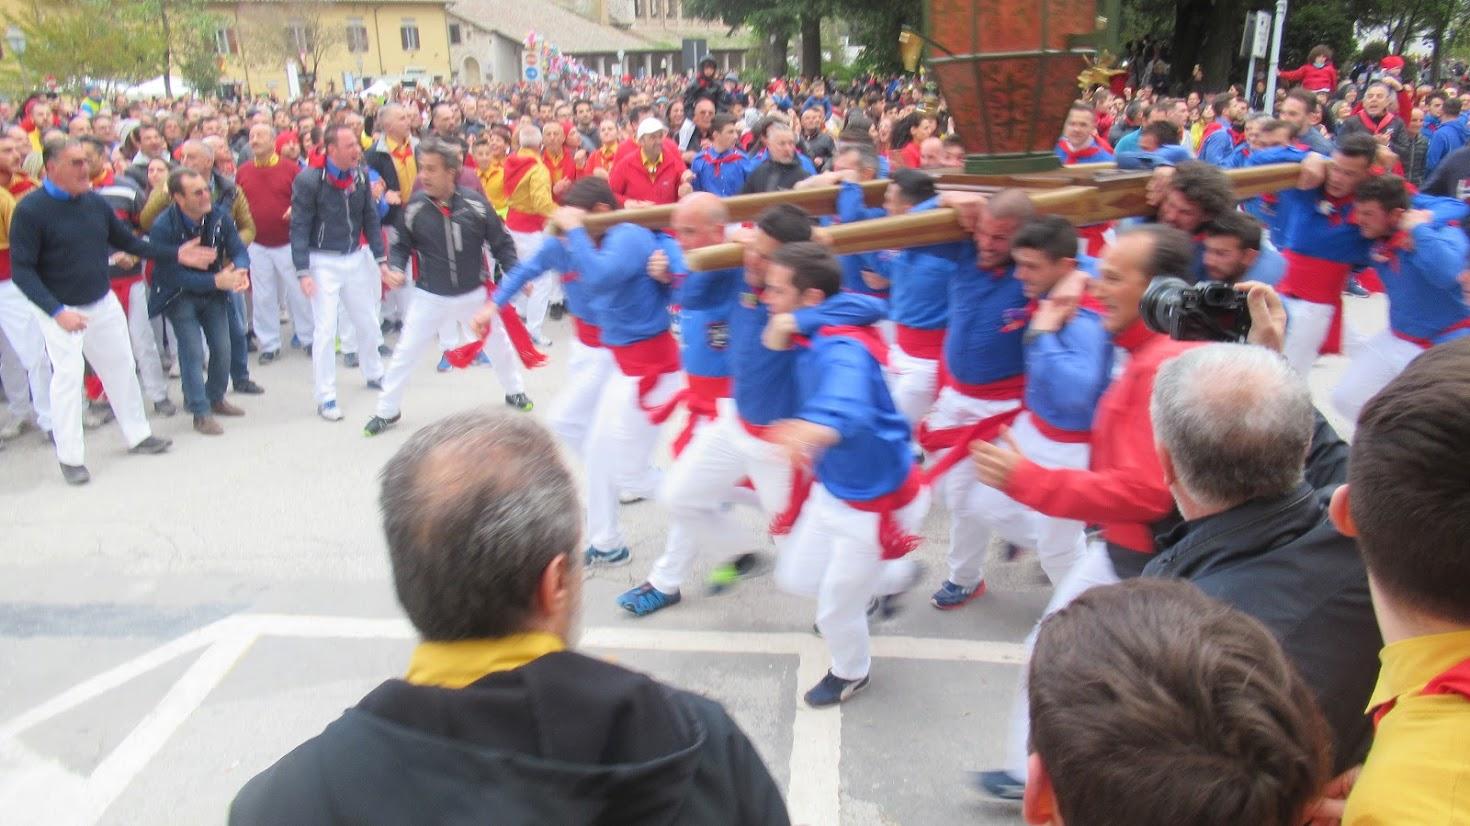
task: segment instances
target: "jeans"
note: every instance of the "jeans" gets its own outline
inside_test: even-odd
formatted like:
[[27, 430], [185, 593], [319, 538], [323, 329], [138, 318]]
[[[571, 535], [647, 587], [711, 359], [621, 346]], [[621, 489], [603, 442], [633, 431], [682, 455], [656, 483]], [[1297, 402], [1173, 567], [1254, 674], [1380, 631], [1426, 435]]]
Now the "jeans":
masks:
[[[224, 398], [230, 376], [233, 348], [231, 299], [221, 292], [205, 295], [180, 294], [164, 311], [175, 331], [177, 352], [185, 407], [193, 416], [209, 415], [211, 404]], [[208, 376], [204, 375], [204, 345], [208, 346]]]
[[247, 336], [245, 323], [246, 311], [245, 295], [241, 292], [228, 293], [228, 334], [230, 345], [230, 354], [229, 375], [233, 384], [249, 381]]

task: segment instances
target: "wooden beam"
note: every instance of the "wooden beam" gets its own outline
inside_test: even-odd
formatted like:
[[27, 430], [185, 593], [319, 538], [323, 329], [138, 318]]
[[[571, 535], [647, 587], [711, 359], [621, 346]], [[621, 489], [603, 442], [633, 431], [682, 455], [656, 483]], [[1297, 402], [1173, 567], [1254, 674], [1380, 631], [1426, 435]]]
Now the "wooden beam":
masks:
[[[826, 230], [833, 252], [840, 255], [959, 241], [970, 237], [952, 209], [936, 209], [923, 212], [840, 225]], [[1149, 214], [1144, 188], [1151, 173], [1113, 173], [1086, 186], [1075, 185], [1030, 192], [1031, 199], [1039, 212], [1064, 216], [1077, 225], [1098, 223], [1125, 217]], [[1291, 187], [1299, 177], [1299, 164], [1291, 163], [1225, 170], [1240, 200]], [[691, 271], [705, 271], [740, 266], [743, 250], [738, 243], [724, 243], [686, 253], [686, 262]]]

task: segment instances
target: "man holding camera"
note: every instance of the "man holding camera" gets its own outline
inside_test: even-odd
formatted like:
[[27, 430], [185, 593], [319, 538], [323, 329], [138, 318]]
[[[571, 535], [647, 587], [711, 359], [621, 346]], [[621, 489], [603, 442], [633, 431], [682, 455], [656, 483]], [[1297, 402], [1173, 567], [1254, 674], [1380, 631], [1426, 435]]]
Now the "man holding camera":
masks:
[[[198, 269], [167, 261], [158, 261], [150, 294], [149, 315], [163, 314], [172, 324], [177, 338], [180, 372], [186, 409], [193, 415], [193, 429], [206, 436], [224, 433], [214, 416], [242, 416], [245, 412], [224, 399], [230, 375], [232, 348], [230, 332], [230, 295], [249, 289], [249, 256], [229, 212], [214, 203], [208, 181], [195, 171], [186, 167], [173, 171], [168, 180], [168, 191], [174, 203], [154, 221], [149, 238], [160, 244], [178, 244], [194, 239], [217, 252], [214, 261]], [[207, 379], [203, 379], [205, 345], [208, 349]]]

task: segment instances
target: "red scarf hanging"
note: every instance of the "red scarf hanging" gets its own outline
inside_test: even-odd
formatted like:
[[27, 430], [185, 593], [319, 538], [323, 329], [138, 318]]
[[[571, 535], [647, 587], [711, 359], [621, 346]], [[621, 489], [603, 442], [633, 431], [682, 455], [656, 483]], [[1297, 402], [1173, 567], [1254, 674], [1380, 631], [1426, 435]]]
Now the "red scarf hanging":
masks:
[[1385, 112], [1378, 121], [1375, 123], [1371, 116], [1365, 110], [1361, 110], [1357, 113], [1360, 120], [1373, 136], [1380, 133], [1392, 123], [1394, 116], [1392, 112]]
[[738, 163], [743, 160], [739, 154], [733, 151], [728, 151], [724, 156], [716, 156], [711, 148], [706, 148], [701, 152], [700, 157], [713, 168], [715, 178], [720, 178], [722, 167], [728, 163]]
[[401, 163], [414, 156], [414, 150], [411, 144], [411, 141], [405, 140], [401, 145], [390, 150], [390, 156]]
[[1073, 150], [1066, 138], [1058, 139], [1057, 148], [1064, 156], [1063, 165], [1071, 165], [1081, 163], [1101, 153], [1102, 149], [1095, 140], [1080, 150]]
[[[548, 362], [547, 357], [536, 348], [529, 332], [511, 305], [507, 304], [499, 309], [499, 316], [513, 347], [522, 363], [528, 369], [539, 368]], [[471, 365], [484, 349], [485, 335], [476, 340], [445, 352], [445, 358], [454, 368], [463, 369]], [[495, 284], [488, 283], [484, 286], [488, 295], [494, 295]]]

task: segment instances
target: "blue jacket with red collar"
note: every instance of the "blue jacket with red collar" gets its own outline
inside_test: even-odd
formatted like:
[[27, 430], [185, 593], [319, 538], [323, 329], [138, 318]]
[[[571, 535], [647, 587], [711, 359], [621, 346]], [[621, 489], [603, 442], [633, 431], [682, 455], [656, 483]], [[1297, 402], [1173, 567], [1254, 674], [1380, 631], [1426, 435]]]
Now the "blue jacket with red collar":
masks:
[[995, 270], [985, 270], [971, 260], [968, 266], [955, 268], [948, 282], [949, 324], [944, 343], [945, 367], [954, 378], [965, 384], [986, 384], [1024, 374], [1023, 338], [1027, 322], [1027, 302], [1021, 282], [1014, 276], [1014, 264]]
[[1114, 160], [1114, 155], [1103, 147], [1094, 136], [1082, 150], [1073, 150], [1064, 137], [1059, 140], [1054, 150], [1054, 152], [1063, 165], [1080, 165], [1110, 162]]
[[[1388, 294], [1390, 330], [1403, 337], [1423, 343], [1438, 344], [1470, 334], [1470, 305], [1466, 304], [1458, 277], [1466, 265], [1467, 241], [1463, 231], [1438, 220], [1418, 225], [1411, 233], [1413, 249], [1400, 250], [1392, 240], [1375, 245], [1373, 255], [1375, 268]], [[1463, 203], [1443, 198], [1457, 206], [1462, 214], [1468, 211]]]
[[674, 298], [679, 307], [678, 318], [682, 361], [686, 374], [721, 379], [730, 375], [730, 317], [743, 284], [743, 269], [735, 268], [705, 272], [686, 272], [682, 251], [671, 238], [663, 246], [669, 258], [670, 273], [674, 273]]
[[670, 329], [669, 288], [647, 276], [646, 266], [649, 256], [661, 246], [654, 231], [632, 224], [619, 224], [610, 228], [602, 237], [600, 247], [594, 245], [584, 228], [568, 230], [565, 237], [572, 266], [584, 286], [595, 323], [601, 328], [602, 341], [609, 346], [625, 346], [652, 338]]
[[796, 379], [802, 404], [796, 418], [833, 428], [842, 436], [839, 442], [825, 450], [815, 462], [815, 476], [834, 497], [848, 501], [865, 501], [892, 493], [905, 482], [913, 466], [909, 425], [891, 399], [881, 365], [867, 347], [846, 335], [817, 335], [799, 357]]
[[740, 194], [749, 172], [746, 155], [737, 148], [732, 148], [723, 153], [717, 153], [711, 148], [704, 149], [697, 153], [693, 159], [690, 168], [694, 176], [693, 185], [696, 190], [715, 194], [721, 197], [727, 197]]
[[1059, 331], [1036, 334], [1025, 346], [1025, 369], [1026, 379], [1025, 404], [1034, 416], [1059, 429], [1083, 433], [1091, 429], [1098, 402], [1110, 381], [1114, 351], [1112, 340], [1103, 326], [1101, 317], [1090, 308], [1080, 307]]
[[547, 236], [537, 251], [528, 259], [520, 261], [513, 269], [502, 278], [491, 299], [498, 307], [502, 307], [517, 296], [525, 285], [548, 271], [559, 271], [563, 284], [567, 312], [589, 324], [597, 325], [584, 285], [579, 279], [564, 239]]
[[[840, 184], [836, 199], [836, 219], [845, 224], [885, 217], [886, 211], [881, 207], [866, 207], [861, 185], [844, 180]], [[891, 293], [888, 288], [876, 290], [868, 286], [861, 276], [864, 266], [864, 257], [860, 254], [838, 256], [843, 278], [843, 290], [887, 299]], [[830, 216], [822, 218], [825, 226], [834, 223]]]
[[1198, 155], [1199, 159], [1222, 168], [1229, 168], [1237, 145], [1243, 142], [1243, 137], [1233, 129], [1232, 125], [1222, 117], [1206, 127]]
[[[968, 240], [915, 247], [894, 251], [882, 251], [863, 255], [863, 267], [881, 275], [890, 281], [890, 318], [897, 324], [923, 330], [934, 330], [946, 327], [949, 319], [949, 282], [953, 273], [974, 266], [974, 244]], [[911, 214], [937, 208], [938, 198], [932, 198], [913, 207]]]

